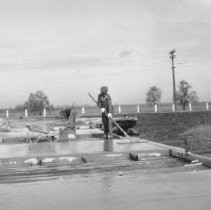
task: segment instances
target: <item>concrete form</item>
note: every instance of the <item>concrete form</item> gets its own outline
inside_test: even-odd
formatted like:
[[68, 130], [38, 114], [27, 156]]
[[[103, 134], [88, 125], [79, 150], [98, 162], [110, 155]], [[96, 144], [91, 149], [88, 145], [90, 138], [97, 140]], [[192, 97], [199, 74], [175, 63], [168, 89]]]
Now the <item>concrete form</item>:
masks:
[[[192, 167], [186, 167], [187, 163], [180, 159], [171, 157], [170, 155], [183, 153], [184, 150], [148, 141], [144, 141], [141, 143], [131, 143], [129, 139], [125, 139], [107, 140], [86, 138], [82, 140], [77, 140], [65, 142], [50, 142], [35, 144], [14, 144], [12, 145], [0, 144], [0, 182], [1, 186], [0, 203], [1, 208], [14, 210], [25, 209], [87, 209], [112, 209], [134, 209], [157, 210], [170, 209], [174, 210], [179, 209], [189, 209], [193, 210], [204, 209], [209, 209], [211, 192], [210, 180], [211, 176], [210, 170], [206, 167], [202, 165], [188, 163]], [[138, 157], [136, 160], [130, 157]]]

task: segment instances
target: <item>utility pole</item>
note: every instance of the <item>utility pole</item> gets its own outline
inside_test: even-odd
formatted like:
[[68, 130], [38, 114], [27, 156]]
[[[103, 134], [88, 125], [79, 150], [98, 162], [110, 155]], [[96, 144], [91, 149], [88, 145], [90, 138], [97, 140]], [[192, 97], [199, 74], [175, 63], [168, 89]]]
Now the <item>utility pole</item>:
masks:
[[171, 66], [172, 70], [173, 84], [173, 103], [175, 108], [175, 112], [177, 110], [176, 99], [176, 94], [175, 79], [175, 75], [174, 68], [175, 70], [174, 61], [175, 55], [173, 54], [177, 51], [174, 49], [169, 52], [172, 63], [172, 68]]

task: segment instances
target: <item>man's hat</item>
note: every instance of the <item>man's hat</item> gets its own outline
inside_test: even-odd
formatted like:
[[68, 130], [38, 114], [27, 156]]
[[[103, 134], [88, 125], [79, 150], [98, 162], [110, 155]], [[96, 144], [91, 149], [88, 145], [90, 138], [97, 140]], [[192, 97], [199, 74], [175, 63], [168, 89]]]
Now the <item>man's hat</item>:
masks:
[[101, 87], [100, 91], [103, 93], [107, 93], [108, 91], [108, 87], [104, 86], [102, 87]]

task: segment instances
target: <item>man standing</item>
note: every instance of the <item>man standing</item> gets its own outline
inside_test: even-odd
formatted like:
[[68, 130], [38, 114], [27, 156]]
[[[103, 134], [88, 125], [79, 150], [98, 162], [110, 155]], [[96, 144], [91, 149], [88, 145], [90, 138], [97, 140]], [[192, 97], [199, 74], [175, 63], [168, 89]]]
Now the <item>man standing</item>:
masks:
[[112, 116], [113, 110], [111, 98], [109, 94], [108, 93], [108, 87], [104, 86], [99, 90], [101, 91], [99, 95], [98, 94], [98, 99], [97, 104], [100, 109], [101, 109], [102, 115], [102, 121], [104, 128], [104, 134], [105, 138], [109, 138], [112, 139], [113, 137], [113, 125]]

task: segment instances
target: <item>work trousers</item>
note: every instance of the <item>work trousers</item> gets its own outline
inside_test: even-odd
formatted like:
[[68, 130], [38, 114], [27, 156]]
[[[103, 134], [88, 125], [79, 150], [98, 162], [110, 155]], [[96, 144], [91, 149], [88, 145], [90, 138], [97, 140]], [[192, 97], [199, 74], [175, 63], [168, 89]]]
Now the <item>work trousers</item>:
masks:
[[109, 133], [112, 137], [113, 135], [113, 122], [111, 118], [108, 118], [106, 114], [102, 113], [102, 120], [104, 128], [104, 133], [107, 137]]

